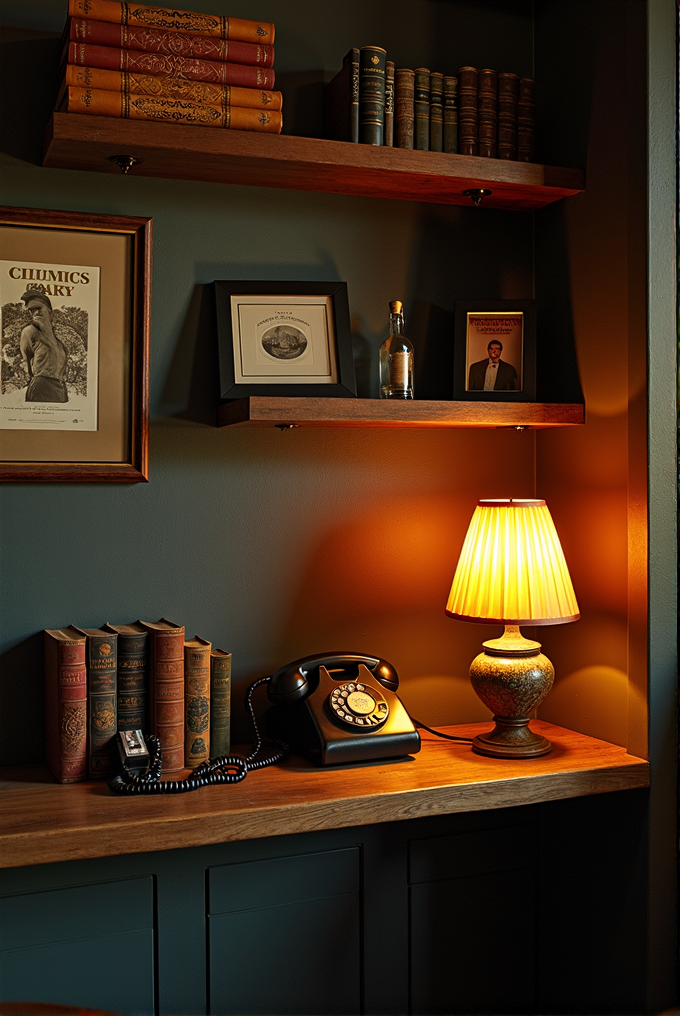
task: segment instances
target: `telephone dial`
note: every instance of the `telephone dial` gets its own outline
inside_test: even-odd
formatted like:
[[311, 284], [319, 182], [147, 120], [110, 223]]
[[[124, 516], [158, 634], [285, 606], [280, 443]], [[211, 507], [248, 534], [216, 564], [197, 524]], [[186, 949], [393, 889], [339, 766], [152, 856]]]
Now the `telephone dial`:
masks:
[[329, 654], [304, 657], [276, 670], [267, 686], [267, 694], [272, 707], [268, 715], [269, 730], [293, 749], [319, 765], [332, 765], [403, 756], [418, 752], [421, 746], [420, 737], [396, 693], [399, 682], [397, 673], [388, 662], [378, 657], [354, 653], [335, 652]]

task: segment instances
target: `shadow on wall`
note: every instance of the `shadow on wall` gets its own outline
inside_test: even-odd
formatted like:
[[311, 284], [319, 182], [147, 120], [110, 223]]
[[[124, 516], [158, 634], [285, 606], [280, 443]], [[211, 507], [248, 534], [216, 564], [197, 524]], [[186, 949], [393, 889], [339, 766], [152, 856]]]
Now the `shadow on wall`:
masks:
[[43, 762], [45, 755], [44, 702], [42, 681], [33, 679], [43, 673], [43, 635], [41, 631], [18, 643], [0, 656], [0, 743], [2, 747], [0, 766], [21, 765]]
[[[42, 137], [56, 100], [60, 46], [60, 36], [56, 34], [24, 31], [3, 25], [0, 31], [0, 93], [7, 98], [0, 105], [0, 148], [5, 154], [40, 166], [42, 159]], [[19, 80], [22, 87], [16, 87]], [[25, 72], [30, 67], [30, 73]]]

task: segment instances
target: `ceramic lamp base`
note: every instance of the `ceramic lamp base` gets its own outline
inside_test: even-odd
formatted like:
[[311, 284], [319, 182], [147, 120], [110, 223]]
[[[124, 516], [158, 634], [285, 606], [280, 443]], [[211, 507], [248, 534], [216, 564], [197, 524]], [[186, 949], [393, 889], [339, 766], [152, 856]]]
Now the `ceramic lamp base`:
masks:
[[489, 732], [474, 738], [472, 748], [476, 753], [495, 757], [512, 758], [534, 758], [548, 753], [552, 746], [548, 740], [531, 730], [529, 723], [530, 714], [543, 700], [551, 688], [555, 676], [551, 661], [540, 652], [540, 644], [523, 638], [517, 626], [507, 626], [503, 638], [484, 643], [484, 652], [473, 661], [470, 670], [470, 679], [475, 692], [494, 715], [495, 727]]

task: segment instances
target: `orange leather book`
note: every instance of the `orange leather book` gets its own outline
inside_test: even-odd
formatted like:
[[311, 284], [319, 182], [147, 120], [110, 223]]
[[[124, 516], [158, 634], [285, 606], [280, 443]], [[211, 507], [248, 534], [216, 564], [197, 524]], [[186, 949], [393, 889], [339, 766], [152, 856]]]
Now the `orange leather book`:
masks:
[[186, 100], [157, 96], [133, 95], [116, 92], [85, 88], [67, 87], [61, 107], [62, 111], [132, 119], [149, 120], [160, 122], [216, 127], [228, 129], [276, 133], [280, 133], [282, 128], [282, 112], [263, 109], [206, 105]]
[[185, 641], [184, 646], [185, 712], [185, 736], [184, 759], [185, 767], [194, 769], [210, 757], [210, 677], [211, 643], [195, 635], [194, 639]]
[[87, 779], [87, 692], [86, 637], [72, 628], [44, 631], [44, 655], [46, 746], [46, 764], [59, 783], [72, 783]]
[[185, 628], [161, 618], [158, 622], [139, 622], [149, 631], [150, 647], [149, 659], [150, 663], [151, 695], [150, 723], [152, 732], [160, 739], [162, 754], [162, 771], [164, 775], [180, 771], [184, 766], [184, 642]]
[[245, 87], [271, 89], [274, 85], [274, 69], [248, 64], [240, 64], [206, 60], [174, 54], [156, 53], [83, 43], [69, 42], [65, 51], [65, 62], [75, 65], [172, 77]]
[[57, 103], [58, 107], [63, 94], [63, 88], [70, 86], [133, 94], [156, 96], [186, 100], [207, 105], [252, 108], [261, 108], [280, 111], [282, 107], [282, 95], [280, 91], [217, 84], [180, 78], [79, 66], [68, 64], [65, 70], [65, 79]]
[[136, 3], [122, 2], [115, 0], [69, 0], [68, 13], [70, 17], [80, 17], [117, 24], [175, 31], [211, 37], [272, 45], [274, 41], [275, 29], [271, 23], [198, 13]]
[[207, 60], [271, 67], [274, 61], [274, 48], [262, 44], [209, 38], [167, 31], [130, 27], [81, 18], [71, 18], [67, 24], [66, 33], [69, 41], [149, 52], [160, 53]]

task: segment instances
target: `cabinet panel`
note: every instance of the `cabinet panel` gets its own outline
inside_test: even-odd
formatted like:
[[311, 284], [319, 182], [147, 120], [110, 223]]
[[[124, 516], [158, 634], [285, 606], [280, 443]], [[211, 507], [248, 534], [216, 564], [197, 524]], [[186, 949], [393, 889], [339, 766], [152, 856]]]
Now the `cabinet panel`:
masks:
[[0, 990], [2, 999], [8, 1001], [36, 1001], [103, 1008], [122, 1013], [152, 1013], [154, 1009], [154, 954], [153, 877], [146, 877], [11, 896], [0, 900]]
[[[360, 944], [359, 848], [340, 850], [224, 866], [209, 872], [209, 1009], [210, 1013], [296, 1014], [329, 1013], [348, 1014], [360, 1012], [362, 970]], [[225, 907], [224, 913], [212, 912]]]
[[526, 1013], [535, 1011], [535, 926], [536, 894], [534, 873], [527, 868], [512, 871], [419, 884], [410, 887], [411, 1010], [413, 1014], [490, 1013]]

